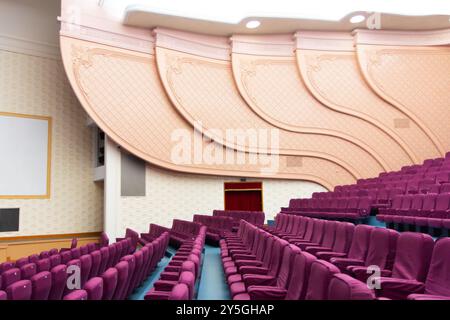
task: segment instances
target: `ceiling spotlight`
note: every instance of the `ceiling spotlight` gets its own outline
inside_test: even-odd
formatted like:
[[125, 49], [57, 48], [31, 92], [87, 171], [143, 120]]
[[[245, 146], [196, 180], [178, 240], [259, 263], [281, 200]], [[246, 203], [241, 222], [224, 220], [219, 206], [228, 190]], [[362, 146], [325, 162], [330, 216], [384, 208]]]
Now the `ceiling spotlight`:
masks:
[[252, 21], [247, 22], [246, 27], [250, 29], [254, 29], [259, 27], [261, 23], [260, 22], [256, 20], [252, 20]]
[[354, 24], [362, 22], [366, 19], [366, 17], [362, 15], [356, 15], [352, 17], [351, 16], [350, 22]]

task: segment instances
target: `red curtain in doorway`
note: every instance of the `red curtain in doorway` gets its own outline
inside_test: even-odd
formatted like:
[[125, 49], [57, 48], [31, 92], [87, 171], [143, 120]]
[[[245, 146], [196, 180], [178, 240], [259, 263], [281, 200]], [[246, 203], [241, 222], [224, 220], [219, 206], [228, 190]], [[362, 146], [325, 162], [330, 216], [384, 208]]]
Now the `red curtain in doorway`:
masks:
[[225, 210], [231, 210], [254, 211], [263, 211], [262, 184], [261, 182], [243, 182], [239, 183], [225, 183], [224, 187], [225, 189]]

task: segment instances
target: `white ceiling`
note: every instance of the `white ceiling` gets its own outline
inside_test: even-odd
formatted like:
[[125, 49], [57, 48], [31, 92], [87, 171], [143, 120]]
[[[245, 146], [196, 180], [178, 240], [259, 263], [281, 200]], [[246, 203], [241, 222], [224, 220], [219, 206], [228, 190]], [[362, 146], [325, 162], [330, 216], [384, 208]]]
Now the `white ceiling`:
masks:
[[[311, 0], [307, 1], [299, 0], [295, 1], [289, 0], [228, 0], [222, 2], [207, 0], [125, 0], [128, 5], [125, 9], [123, 21], [126, 25], [145, 28], [163, 27], [213, 35], [255, 34], [291, 33], [297, 30], [312, 30], [351, 31], [355, 29], [367, 28], [366, 21], [356, 24], [349, 23], [350, 17], [356, 14], [362, 14], [368, 17], [373, 12], [386, 12], [381, 15], [381, 30], [428, 30], [445, 29], [450, 27], [450, 0], [435, 1], [411, 0], [357, 0]], [[251, 20], [257, 20], [261, 22], [260, 27], [255, 29], [246, 29], [246, 23]], [[106, 5], [109, 0], [104, 0]]]

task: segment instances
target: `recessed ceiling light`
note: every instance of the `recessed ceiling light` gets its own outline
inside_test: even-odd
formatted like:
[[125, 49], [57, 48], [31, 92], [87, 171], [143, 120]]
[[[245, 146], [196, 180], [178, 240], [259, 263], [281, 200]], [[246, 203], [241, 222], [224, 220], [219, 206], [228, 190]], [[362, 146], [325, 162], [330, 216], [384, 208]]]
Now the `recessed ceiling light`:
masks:
[[260, 22], [256, 20], [252, 20], [252, 21], [247, 22], [246, 27], [250, 29], [254, 29], [259, 27], [261, 23]]
[[350, 22], [354, 24], [362, 22], [366, 19], [366, 17], [362, 15], [356, 15], [352, 17], [351, 16]]

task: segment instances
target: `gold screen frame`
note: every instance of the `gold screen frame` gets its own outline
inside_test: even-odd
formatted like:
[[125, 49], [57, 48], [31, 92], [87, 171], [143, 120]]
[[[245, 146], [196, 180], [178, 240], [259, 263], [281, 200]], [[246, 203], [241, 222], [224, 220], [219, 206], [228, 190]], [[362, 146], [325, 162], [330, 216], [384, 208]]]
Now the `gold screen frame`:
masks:
[[48, 116], [33, 115], [5, 112], [0, 112], [0, 116], [22, 118], [40, 120], [47, 121], [48, 132], [47, 143], [47, 169], [46, 190], [46, 194], [40, 195], [0, 195], [0, 199], [50, 199], [51, 195], [51, 172], [52, 150], [52, 118]]

